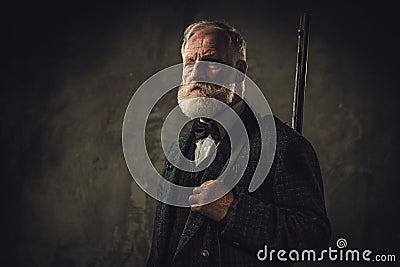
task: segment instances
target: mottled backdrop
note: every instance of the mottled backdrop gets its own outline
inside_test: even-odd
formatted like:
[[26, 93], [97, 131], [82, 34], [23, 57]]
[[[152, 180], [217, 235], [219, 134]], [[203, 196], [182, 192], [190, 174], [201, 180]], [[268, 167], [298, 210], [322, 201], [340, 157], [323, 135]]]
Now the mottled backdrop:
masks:
[[[326, 203], [333, 230], [332, 245], [338, 237], [347, 238], [350, 247], [371, 248], [380, 253], [396, 253], [399, 261], [399, 170], [398, 155], [399, 149], [397, 109], [399, 52], [397, 11], [395, 6], [381, 2], [352, 4], [343, 1], [307, 3], [285, 1], [264, 3], [260, 1], [225, 2], [207, 1], [152, 1], [113, 3], [62, 1], [45, 2], [35, 1], [19, 2], [2, 8], [1, 22], [2, 70], [1, 124], [2, 154], [2, 243], [7, 247], [2, 266], [143, 266], [149, 250], [155, 201], [144, 194], [133, 181], [124, 162], [121, 143], [121, 129], [125, 109], [136, 88], [154, 73], [166, 67], [180, 62], [179, 48], [184, 27], [198, 19], [220, 19], [231, 23], [239, 29], [248, 42], [248, 74], [264, 92], [275, 114], [284, 121], [290, 121], [296, 52], [296, 33], [300, 15], [305, 9], [311, 12], [309, 63], [304, 119], [304, 134], [313, 144], [319, 156], [325, 185]], [[150, 116], [148, 127], [148, 149], [157, 169], [162, 165], [163, 156], [159, 142], [162, 119], [170, 108], [176, 105], [174, 95], [170, 93]]]

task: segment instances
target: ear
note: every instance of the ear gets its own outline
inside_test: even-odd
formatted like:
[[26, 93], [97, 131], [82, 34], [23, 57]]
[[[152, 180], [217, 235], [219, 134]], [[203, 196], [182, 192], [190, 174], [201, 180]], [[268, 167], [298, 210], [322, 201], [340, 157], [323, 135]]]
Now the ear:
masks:
[[246, 72], [248, 67], [246, 61], [241, 59], [237, 61], [236, 64], [235, 68], [239, 70], [241, 72], [236, 75], [236, 82], [239, 83], [244, 81]]

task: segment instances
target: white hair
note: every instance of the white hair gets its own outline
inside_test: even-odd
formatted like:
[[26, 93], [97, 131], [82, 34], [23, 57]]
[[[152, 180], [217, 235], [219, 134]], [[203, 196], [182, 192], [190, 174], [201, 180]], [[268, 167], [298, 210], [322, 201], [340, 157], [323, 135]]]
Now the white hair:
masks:
[[234, 51], [238, 55], [239, 59], [246, 60], [246, 48], [247, 44], [246, 43], [239, 32], [235, 28], [231, 26], [226, 23], [217, 21], [200, 21], [192, 24], [188, 26], [184, 32], [183, 43], [182, 41], [181, 52], [182, 56], [184, 53], [185, 46], [187, 42], [193, 34], [201, 30], [209, 28], [213, 28], [218, 29], [225, 33], [229, 40], [230, 44]]

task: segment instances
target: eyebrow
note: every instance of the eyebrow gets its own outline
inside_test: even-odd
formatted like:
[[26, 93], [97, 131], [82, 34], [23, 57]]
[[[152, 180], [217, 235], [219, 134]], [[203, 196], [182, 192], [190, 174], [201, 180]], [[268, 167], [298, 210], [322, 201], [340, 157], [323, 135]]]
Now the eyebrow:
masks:
[[[200, 61], [214, 62], [222, 64], [226, 64], [225, 62], [212, 56], [206, 56]], [[193, 57], [189, 57], [185, 59], [184, 58], [184, 62], [194, 62]]]
[[[217, 62], [220, 60], [216, 58], [216, 53], [213, 52], [208, 54], [207, 53], [203, 53], [206, 55], [202, 58], [202, 61], [213, 61]], [[194, 55], [189, 55], [183, 59], [186, 61], [193, 61], [194, 59]]]

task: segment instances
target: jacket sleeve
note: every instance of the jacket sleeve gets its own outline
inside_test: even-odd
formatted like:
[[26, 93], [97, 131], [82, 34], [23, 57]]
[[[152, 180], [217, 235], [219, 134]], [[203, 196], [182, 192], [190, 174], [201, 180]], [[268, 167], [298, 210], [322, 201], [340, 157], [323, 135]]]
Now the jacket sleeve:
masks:
[[[163, 203], [159, 202], [161, 201], [156, 201], [156, 210], [154, 219], [153, 224], [153, 230], [151, 246], [149, 255], [147, 259], [146, 266], [149, 267], [155, 267], [160, 266], [160, 262], [159, 262], [161, 257], [160, 253], [160, 249], [158, 246], [158, 241], [159, 241], [162, 223], [160, 215], [161, 214], [161, 210]], [[164, 166], [161, 173], [161, 176], [164, 177], [169, 163], [167, 159], [165, 159]]]
[[159, 219], [160, 221], [159, 215], [161, 206], [161, 202], [157, 202], [156, 207], [156, 213], [153, 224], [153, 230], [152, 241], [149, 255], [147, 259], [146, 266], [148, 267], [152, 267], [159, 266], [159, 265], [158, 261], [160, 257], [159, 254], [159, 249], [157, 246], [158, 230], [158, 226], [157, 226]]
[[[275, 173], [268, 175], [268, 179], [272, 178], [272, 190], [266, 190], [272, 194], [272, 201], [268, 203], [257, 192], [250, 193], [246, 190], [242, 189], [237, 192], [238, 203], [221, 231], [221, 237], [246, 250], [254, 251], [261, 249], [266, 245], [272, 248], [320, 248], [328, 245], [331, 233], [329, 221], [326, 214], [321, 174], [316, 154], [310, 143], [302, 135], [294, 138], [285, 145], [281, 152], [276, 154], [276, 164]], [[265, 181], [262, 186], [267, 186]]]

